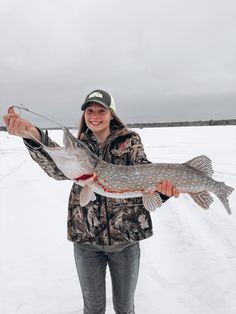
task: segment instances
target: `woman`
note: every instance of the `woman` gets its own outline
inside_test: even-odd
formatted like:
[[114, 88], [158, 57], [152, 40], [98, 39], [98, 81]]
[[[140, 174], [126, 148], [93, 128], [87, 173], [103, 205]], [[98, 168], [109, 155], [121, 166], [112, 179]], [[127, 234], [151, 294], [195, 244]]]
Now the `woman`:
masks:
[[[73, 184], [69, 199], [68, 220], [68, 239], [74, 243], [74, 252], [76, 265], [84, 301], [84, 313], [88, 314], [97, 313], [105, 313], [106, 300], [105, 291], [105, 272], [108, 263], [112, 281], [113, 301], [115, 313], [134, 313], [134, 295], [138, 277], [140, 256], [139, 241], [152, 236], [152, 225], [149, 212], [144, 208], [141, 198], [117, 199], [107, 198], [96, 194], [96, 199], [84, 207], [80, 206], [79, 197], [82, 188], [78, 184]], [[131, 165], [148, 163], [139, 135], [132, 131], [128, 130], [116, 114], [115, 104], [111, 95], [103, 90], [94, 90], [87, 96], [81, 108], [83, 113], [78, 134], [78, 138], [86, 143], [90, 150], [102, 159], [113, 164]], [[23, 137], [30, 154], [48, 175], [58, 180], [63, 180], [67, 179], [40, 145], [30, 137], [29, 133], [44, 144], [52, 147], [57, 145], [44, 132], [18, 116], [12, 108], [4, 118], [8, 133]], [[157, 185], [157, 191], [161, 193], [163, 202], [173, 195], [178, 197], [179, 193], [168, 181]]]

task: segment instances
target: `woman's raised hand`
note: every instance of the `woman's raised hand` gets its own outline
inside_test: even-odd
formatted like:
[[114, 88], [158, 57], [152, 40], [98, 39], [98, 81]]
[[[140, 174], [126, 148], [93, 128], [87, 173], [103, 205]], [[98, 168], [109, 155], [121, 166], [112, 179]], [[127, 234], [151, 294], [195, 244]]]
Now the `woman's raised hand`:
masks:
[[39, 132], [36, 127], [26, 120], [22, 119], [15, 111], [13, 107], [9, 107], [8, 112], [8, 114], [3, 117], [3, 119], [7, 129], [7, 131], [9, 134], [21, 137], [32, 139], [34, 137], [40, 141], [41, 140], [41, 136]]

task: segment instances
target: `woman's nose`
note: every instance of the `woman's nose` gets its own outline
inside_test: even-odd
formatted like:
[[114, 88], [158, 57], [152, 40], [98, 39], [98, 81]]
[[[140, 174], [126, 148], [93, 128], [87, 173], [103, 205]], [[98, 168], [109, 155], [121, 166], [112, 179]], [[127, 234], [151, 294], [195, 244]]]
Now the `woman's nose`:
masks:
[[98, 112], [92, 112], [91, 115], [91, 117], [99, 117], [100, 116]]

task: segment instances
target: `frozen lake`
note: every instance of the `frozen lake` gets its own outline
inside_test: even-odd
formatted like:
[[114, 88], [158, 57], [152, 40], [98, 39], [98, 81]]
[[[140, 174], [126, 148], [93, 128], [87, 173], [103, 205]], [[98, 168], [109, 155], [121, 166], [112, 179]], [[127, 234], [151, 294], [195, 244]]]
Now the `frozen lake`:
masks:
[[[73, 314], [82, 313], [82, 298], [73, 258], [73, 246], [66, 238], [67, 202], [71, 185], [71, 181], [58, 182], [50, 178], [31, 160], [21, 139], [11, 136], [4, 132], [0, 132], [0, 247], [1, 251], [0, 264], [0, 297], [2, 314]], [[230, 217], [220, 202], [213, 194], [214, 201], [209, 210], [205, 211], [198, 207], [188, 195], [181, 195], [178, 199], [172, 198], [152, 214], [154, 229], [154, 236], [141, 242], [141, 260], [140, 275], [136, 295], [136, 314], [236, 314], [236, 191], [229, 197], [232, 213]], [[236, 187], [236, 126], [215, 126], [206, 127], [158, 128], [137, 130], [142, 138], [147, 156], [152, 162], [184, 162], [199, 155], [204, 154], [211, 158], [214, 171], [213, 177], [219, 181], [225, 181], [228, 186]], [[113, 313], [112, 306], [111, 286], [108, 272], [107, 277], [107, 314]], [[62, 131], [50, 131], [50, 137], [61, 142]]]

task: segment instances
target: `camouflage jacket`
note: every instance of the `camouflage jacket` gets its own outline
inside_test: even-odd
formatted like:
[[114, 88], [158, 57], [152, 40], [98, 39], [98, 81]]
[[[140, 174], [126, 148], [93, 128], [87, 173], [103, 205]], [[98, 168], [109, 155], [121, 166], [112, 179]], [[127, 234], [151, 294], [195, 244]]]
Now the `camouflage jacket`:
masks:
[[[141, 197], [125, 199], [109, 198], [96, 194], [96, 200], [91, 202], [84, 207], [80, 207], [79, 198], [82, 187], [76, 184], [73, 184], [69, 198], [68, 211], [68, 239], [73, 242], [94, 244], [101, 245], [119, 245], [144, 239], [152, 236], [152, 224], [150, 214], [143, 206]], [[140, 137], [137, 133], [124, 129], [112, 131], [104, 143], [100, 143], [90, 131], [85, 134], [83, 140], [87, 145], [89, 149], [102, 159], [113, 164], [119, 164], [128, 165], [149, 163], [143, 148]], [[44, 149], [32, 141], [25, 139], [25, 143], [33, 160], [37, 162], [48, 175], [58, 180], [66, 180], [65, 175], [59, 170], [54, 162]], [[57, 144], [50, 139], [47, 134], [41, 131], [42, 137], [42, 142], [48, 146], [57, 146]], [[163, 196], [163, 202], [167, 198]]]

